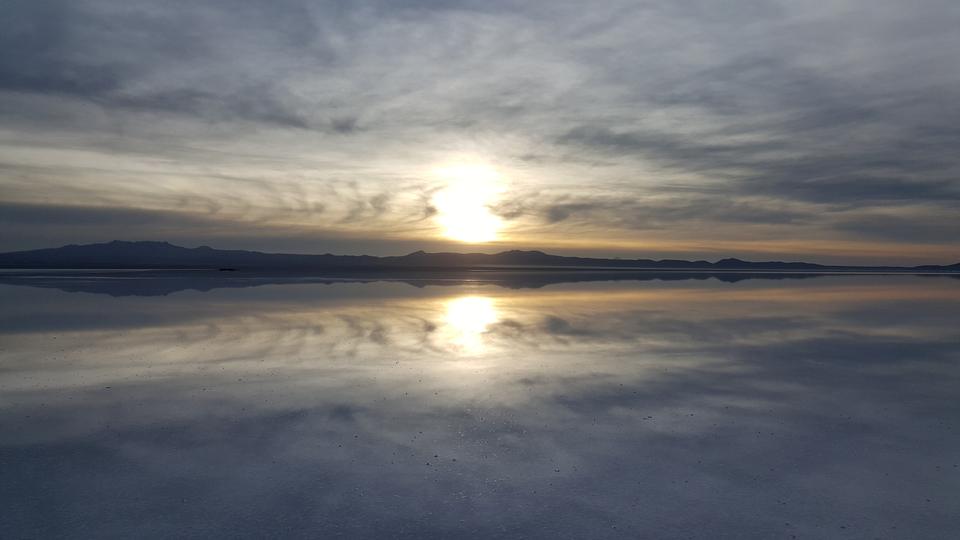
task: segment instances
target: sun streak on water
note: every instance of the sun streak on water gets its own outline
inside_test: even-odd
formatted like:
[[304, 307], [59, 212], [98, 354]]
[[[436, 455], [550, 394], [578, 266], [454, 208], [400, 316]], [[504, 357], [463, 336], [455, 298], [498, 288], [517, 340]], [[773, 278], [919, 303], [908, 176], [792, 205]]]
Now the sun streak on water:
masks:
[[447, 302], [445, 322], [449, 335], [449, 342], [457, 351], [467, 354], [477, 354], [484, 351], [484, 336], [489, 326], [497, 322], [499, 318], [493, 299], [477, 296], [465, 296], [452, 299]]

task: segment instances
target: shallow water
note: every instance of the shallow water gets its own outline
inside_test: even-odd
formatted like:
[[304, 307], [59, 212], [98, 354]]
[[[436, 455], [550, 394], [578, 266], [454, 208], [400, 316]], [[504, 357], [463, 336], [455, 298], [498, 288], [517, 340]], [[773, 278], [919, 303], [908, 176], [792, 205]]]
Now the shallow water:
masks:
[[304, 283], [300, 280], [197, 290], [99, 280], [93, 289], [66, 278], [38, 286], [0, 286], [0, 538], [861, 538], [946, 539], [960, 528], [960, 279], [906, 276], [828, 276], [800, 280], [559, 282], [522, 290], [473, 281]]

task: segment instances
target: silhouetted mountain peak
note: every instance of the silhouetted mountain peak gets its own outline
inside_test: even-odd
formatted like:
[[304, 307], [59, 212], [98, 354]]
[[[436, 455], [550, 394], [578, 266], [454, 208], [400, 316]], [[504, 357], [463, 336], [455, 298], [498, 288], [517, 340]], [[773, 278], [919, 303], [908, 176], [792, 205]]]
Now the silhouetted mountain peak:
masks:
[[500, 253], [497, 255], [518, 254], [535, 256], [550, 256], [542, 251], [536, 250], [510, 250]]
[[154, 241], [144, 240], [136, 241], [114, 240], [104, 244], [90, 244], [85, 246], [108, 245], [122, 247], [128, 246], [143, 247], [177, 247], [181, 249], [187, 249], [180, 246], [176, 246], [166, 241]]

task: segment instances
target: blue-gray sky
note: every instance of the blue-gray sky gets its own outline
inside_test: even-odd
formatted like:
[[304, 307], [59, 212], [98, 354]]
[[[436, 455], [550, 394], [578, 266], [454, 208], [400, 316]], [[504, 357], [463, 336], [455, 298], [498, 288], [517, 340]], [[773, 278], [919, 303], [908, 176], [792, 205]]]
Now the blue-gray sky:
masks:
[[[788, 258], [835, 262], [955, 262], [960, 259], [960, 4], [953, 0], [733, 1], [542, 2], [422, 0], [408, 2], [284, 0], [4, 0], [0, 35], [0, 251], [115, 239], [161, 239], [185, 244], [283, 251], [396, 254], [422, 248], [489, 251], [530, 247], [557, 252], [630, 256]], [[469, 244], [446, 237], [441, 195], [455, 182], [470, 184], [489, 176], [497, 181], [477, 202], [500, 226], [493, 242]]]

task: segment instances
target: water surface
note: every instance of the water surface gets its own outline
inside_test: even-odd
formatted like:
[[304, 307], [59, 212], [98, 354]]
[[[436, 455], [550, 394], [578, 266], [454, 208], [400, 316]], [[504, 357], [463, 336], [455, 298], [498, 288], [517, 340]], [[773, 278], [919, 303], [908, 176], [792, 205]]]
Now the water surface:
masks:
[[88, 277], [0, 286], [0, 538], [11, 538], [952, 538], [960, 527], [960, 279], [907, 276], [828, 276], [811, 279], [675, 280], [548, 283], [520, 289], [458, 278], [425, 282], [254, 282], [227, 288], [170, 286], [134, 276], [112, 281]]

